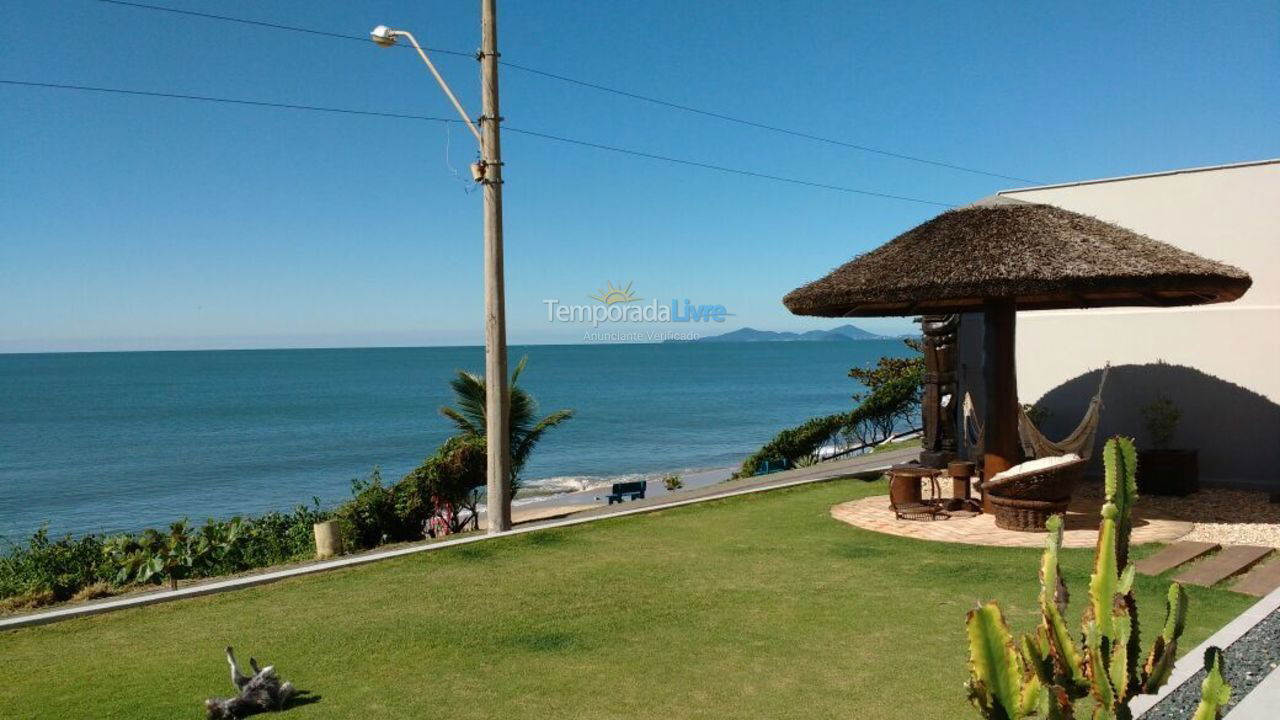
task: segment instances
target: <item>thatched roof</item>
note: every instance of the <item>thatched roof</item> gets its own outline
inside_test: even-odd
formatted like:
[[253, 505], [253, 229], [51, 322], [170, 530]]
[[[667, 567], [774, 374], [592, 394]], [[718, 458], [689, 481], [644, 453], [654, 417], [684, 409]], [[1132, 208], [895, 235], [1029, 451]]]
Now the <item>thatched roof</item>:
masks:
[[1230, 301], [1238, 298], [1252, 285], [1249, 275], [1240, 269], [1199, 256], [1110, 223], [1053, 206], [1000, 198], [944, 213], [832, 271], [829, 275], [790, 292], [782, 301], [793, 313], [831, 317], [902, 315], [982, 310], [984, 298], [1014, 298], [1020, 310], [1117, 306], [1177, 306]]

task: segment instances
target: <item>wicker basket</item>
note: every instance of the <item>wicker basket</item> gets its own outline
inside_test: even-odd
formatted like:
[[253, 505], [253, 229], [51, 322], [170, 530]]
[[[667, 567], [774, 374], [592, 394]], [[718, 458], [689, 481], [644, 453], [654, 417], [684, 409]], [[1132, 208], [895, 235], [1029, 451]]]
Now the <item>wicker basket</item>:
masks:
[[1045, 532], [1048, 519], [1052, 515], [1065, 513], [1069, 504], [1070, 498], [1063, 498], [1055, 500], [1039, 500], [1015, 499], [991, 494], [990, 500], [995, 512], [995, 522], [998, 527], [1009, 530], [1024, 532]]
[[1046, 469], [1008, 476], [984, 483], [983, 488], [985, 493], [1006, 498], [1029, 500], [1058, 500], [1069, 498], [1077, 484], [1082, 480], [1087, 460], [1079, 460]]

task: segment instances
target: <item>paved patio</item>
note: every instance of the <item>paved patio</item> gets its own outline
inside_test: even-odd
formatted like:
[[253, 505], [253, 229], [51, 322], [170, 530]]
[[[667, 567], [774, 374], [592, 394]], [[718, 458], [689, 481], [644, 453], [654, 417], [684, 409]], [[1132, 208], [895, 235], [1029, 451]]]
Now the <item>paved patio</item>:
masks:
[[[835, 519], [863, 529], [904, 537], [941, 542], [993, 546], [1042, 548], [1045, 542], [1043, 533], [1017, 532], [996, 527], [993, 515], [988, 514], [927, 520], [897, 520], [889, 507], [889, 497], [884, 495], [838, 504], [830, 510]], [[1063, 547], [1090, 548], [1096, 545], [1099, 506], [1095, 503], [1083, 502], [1073, 505], [1068, 511], [1064, 525]], [[1193, 527], [1193, 523], [1171, 519], [1145, 518], [1135, 514], [1131, 543], [1171, 542], [1189, 533]]]

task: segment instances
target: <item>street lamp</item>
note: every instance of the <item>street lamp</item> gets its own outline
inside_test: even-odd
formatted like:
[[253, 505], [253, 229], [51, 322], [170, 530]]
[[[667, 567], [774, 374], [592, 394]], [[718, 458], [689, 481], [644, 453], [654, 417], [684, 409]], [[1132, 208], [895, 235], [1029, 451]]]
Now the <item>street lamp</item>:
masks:
[[414, 36], [409, 31], [393, 29], [385, 25], [379, 25], [370, 32], [371, 40], [380, 47], [388, 48], [396, 45], [397, 37], [404, 37], [411, 43], [465, 123], [480, 144], [482, 150], [484, 142], [480, 133], [462, 106]]
[[372, 41], [382, 47], [392, 47], [401, 36], [411, 43], [478, 142], [481, 154], [481, 160], [472, 166], [473, 177], [484, 186], [484, 252], [486, 367], [487, 526], [490, 534], [510, 530], [510, 481], [509, 390], [507, 380], [507, 357], [504, 302], [501, 156], [499, 126], [501, 120], [498, 97], [496, 0], [481, 0], [482, 20], [482, 50], [477, 54], [481, 65], [482, 111], [477, 128], [414, 36], [410, 32], [379, 25], [370, 32]]

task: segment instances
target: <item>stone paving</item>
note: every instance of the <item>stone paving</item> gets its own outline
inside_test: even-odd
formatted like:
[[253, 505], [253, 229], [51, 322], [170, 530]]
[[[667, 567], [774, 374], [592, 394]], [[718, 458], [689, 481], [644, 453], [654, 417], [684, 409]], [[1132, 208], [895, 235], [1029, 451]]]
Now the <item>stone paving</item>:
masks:
[[[897, 520], [890, 509], [888, 495], [883, 495], [842, 503], [831, 508], [831, 514], [835, 519], [863, 529], [899, 536], [932, 541], [991, 546], [1043, 548], [1045, 534], [1006, 530], [996, 527], [993, 515], [985, 514], [972, 516], [917, 520]], [[1064, 525], [1063, 546], [1071, 548], [1093, 548], [1096, 544], [1099, 505], [1091, 502], [1074, 503], [1068, 511]], [[1174, 541], [1190, 532], [1194, 524], [1184, 521], [1142, 517], [1139, 513], [1135, 516], [1131, 544]]]

